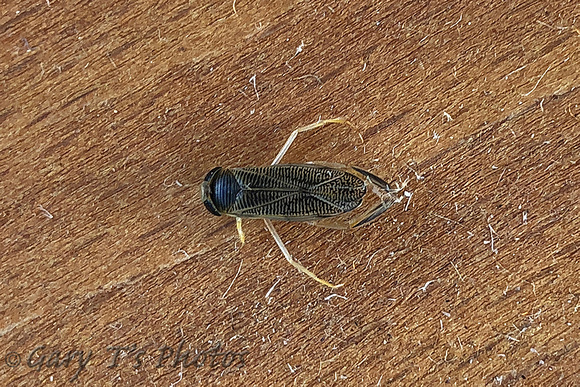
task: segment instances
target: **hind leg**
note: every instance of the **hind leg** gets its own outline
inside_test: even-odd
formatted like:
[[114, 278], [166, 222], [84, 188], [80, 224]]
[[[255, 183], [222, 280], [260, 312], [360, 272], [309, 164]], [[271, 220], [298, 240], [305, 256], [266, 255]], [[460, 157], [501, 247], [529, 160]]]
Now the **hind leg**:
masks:
[[329, 119], [317, 121], [317, 122], [297, 129], [293, 131], [289, 137], [286, 142], [277, 155], [272, 163], [272, 165], [278, 164], [281, 159], [286, 153], [296, 138], [298, 133], [307, 131], [315, 129], [325, 125], [335, 123], [340, 124], [344, 123], [353, 126], [346, 119], [342, 118], [335, 118], [333, 119]]
[[389, 202], [382, 202], [364, 213], [357, 216], [349, 220], [344, 220], [332, 218], [325, 219], [318, 221], [309, 222], [309, 224], [320, 227], [335, 229], [350, 229], [359, 227], [365, 224], [370, 222], [379, 216], [383, 213], [395, 203], [395, 201], [391, 201]]
[[272, 235], [278, 246], [289, 263], [301, 272], [307, 275], [316, 281], [324, 285], [332, 288], [336, 288], [342, 286], [342, 284], [336, 285], [331, 284], [331, 283], [319, 278], [313, 273], [304, 267], [304, 266], [294, 259], [285, 246], [283, 242], [274, 228], [272, 222], [268, 219], [264, 219], [266, 225], [268, 229]]

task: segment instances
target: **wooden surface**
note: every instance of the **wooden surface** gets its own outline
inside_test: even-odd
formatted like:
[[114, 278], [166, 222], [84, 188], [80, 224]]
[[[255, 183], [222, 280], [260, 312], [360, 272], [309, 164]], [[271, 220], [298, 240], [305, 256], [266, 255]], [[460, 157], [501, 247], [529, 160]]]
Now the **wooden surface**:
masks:
[[[580, 7], [576, 1], [465, 2], [273, 1], [202, 2], [8, 1], [1, 6], [0, 191], [0, 384], [14, 386], [74, 384], [91, 386], [276, 385], [580, 385], [580, 355], [580, 187]], [[369, 226], [352, 232], [329, 230], [299, 224], [275, 223], [294, 256], [324, 279], [346, 284], [333, 292], [294, 270], [284, 259], [261, 221], [245, 221], [247, 244], [240, 249], [233, 219], [209, 215], [199, 199], [199, 184], [212, 166], [268, 165], [293, 129], [323, 118], [347, 117], [356, 127], [332, 126], [300, 137], [284, 160], [290, 162], [324, 160], [360, 166], [392, 182], [410, 179], [406, 190], [413, 194]], [[184, 363], [170, 356], [159, 364], [160, 349], [170, 347], [176, 352], [183, 340], [181, 354], [191, 351]], [[116, 367], [110, 367], [120, 346]], [[70, 350], [70, 364], [62, 364]]]

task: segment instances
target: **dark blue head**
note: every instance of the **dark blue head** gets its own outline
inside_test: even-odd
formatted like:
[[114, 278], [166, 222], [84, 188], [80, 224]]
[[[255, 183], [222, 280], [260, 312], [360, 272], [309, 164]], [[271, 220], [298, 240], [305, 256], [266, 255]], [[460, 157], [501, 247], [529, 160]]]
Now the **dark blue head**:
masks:
[[234, 203], [241, 188], [233, 174], [228, 170], [221, 167], [216, 167], [207, 174], [204, 181], [201, 185], [201, 194], [204, 205], [212, 214], [219, 216], [226, 212]]

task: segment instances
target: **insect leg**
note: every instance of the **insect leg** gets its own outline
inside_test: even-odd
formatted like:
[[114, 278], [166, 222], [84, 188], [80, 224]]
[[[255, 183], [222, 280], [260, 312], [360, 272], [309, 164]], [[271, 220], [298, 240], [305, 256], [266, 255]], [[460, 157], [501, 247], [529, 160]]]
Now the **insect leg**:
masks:
[[354, 219], [350, 222], [350, 227], [355, 228], [363, 225], [373, 220], [379, 216], [395, 203], [395, 201], [391, 201], [387, 202], [383, 202], [361, 216]]
[[392, 191], [391, 190], [389, 186], [384, 180], [377, 176], [371, 173], [360, 168], [352, 166], [354, 167], [351, 168], [360, 173], [364, 176], [374, 185], [379, 187], [384, 190], [388, 191]]
[[297, 261], [293, 259], [292, 255], [290, 254], [285, 245], [274, 228], [272, 222], [268, 219], [264, 219], [266, 226], [272, 235], [278, 246], [281, 250], [288, 262], [302, 273], [306, 274], [318, 282], [322, 284], [332, 288], [336, 288], [342, 286], [342, 284], [334, 285], [326, 281], [319, 278], [313, 273], [307, 269]]
[[308, 131], [323, 126], [327, 124], [336, 123], [340, 124], [345, 123], [352, 126], [346, 119], [342, 118], [336, 118], [332, 119], [320, 120], [315, 123], [299, 128], [293, 131], [289, 137], [286, 142], [277, 155], [272, 163], [272, 165], [278, 164], [281, 159], [286, 153], [298, 134], [298, 133]]
[[351, 228], [349, 222], [348, 222], [344, 220], [338, 220], [331, 218], [322, 219], [322, 220], [306, 222], [310, 225], [320, 227], [341, 230], [343, 230]]
[[370, 222], [379, 216], [394, 204], [397, 200], [388, 200], [386, 201], [382, 201], [377, 205], [371, 209], [362, 214], [360, 214], [352, 219], [346, 220], [330, 218], [317, 221], [309, 222], [309, 224], [320, 227], [335, 229], [350, 229], [358, 227]]
[[368, 185], [370, 185], [372, 192], [380, 198], [381, 203], [363, 214], [353, 219], [349, 223], [351, 228], [355, 228], [363, 225], [373, 220], [379, 216], [394, 204], [400, 202], [403, 198], [402, 196], [398, 198], [395, 194], [401, 191], [407, 185], [407, 180], [403, 183], [401, 188], [396, 182], [395, 184], [397, 188], [391, 188], [384, 180], [369, 172], [353, 166], [352, 168], [366, 177]]
[[236, 224], [239, 237], [243, 247], [244, 244], [245, 242], [245, 235], [242, 229], [242, 218], [236, 217]]

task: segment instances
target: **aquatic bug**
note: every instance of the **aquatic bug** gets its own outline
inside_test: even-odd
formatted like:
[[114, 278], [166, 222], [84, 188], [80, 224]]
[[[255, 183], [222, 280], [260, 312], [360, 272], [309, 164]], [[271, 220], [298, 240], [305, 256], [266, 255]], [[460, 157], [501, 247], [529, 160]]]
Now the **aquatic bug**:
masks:
[[[208, 211], [217, 216], [224, 215], [235, 217], [240, 241], [244, 244], [245, 238], [242, 228], [242, 219], [263, 219], [278, 246], [290, 264], [320, 283], [333, 288], [341, 286], [332, 284], [318, 277], [293, 258], [270, 221], [275, 220], [306, 222], [317, 226], [341, 229], [355, 228], [371, 222], [394, 204], [401, 201], [395, 194], [403, 188], [393, 189], [382, 179], [371, 173], [356, 167], [333, 163], [321, 162], [298, 164], [279, 164], [298, 134], [329, 124], [351, 124], [343, 118], [334, 118], [320, 121], [294, 130], [270, 166], [229, 168], [216, 167], [207, 174], [201, 185], [201, 194], [203, 202]], [[378, 203], [355, 215], [350, 215], [357, 210], [361, 209], [365, 195], [370, 191], [379, 199]]]

